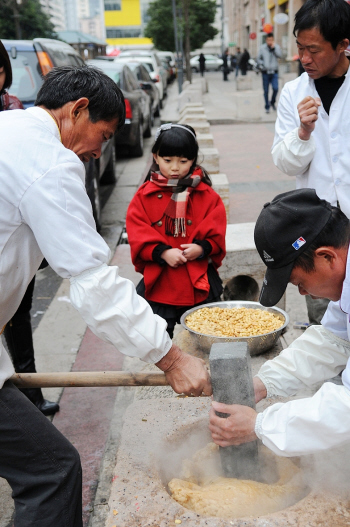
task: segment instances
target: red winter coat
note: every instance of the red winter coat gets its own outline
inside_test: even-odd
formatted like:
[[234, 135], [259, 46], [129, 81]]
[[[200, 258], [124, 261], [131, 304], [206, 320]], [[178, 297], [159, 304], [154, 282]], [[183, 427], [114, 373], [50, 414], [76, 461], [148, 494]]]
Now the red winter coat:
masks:
[[152, 253], [157, 245], [163, 244], [180, 249], [180, 245], [192, 243], [194, 239], [208, 241], [212, 247], [210, 258], [216, 270], [220, 266], [225, 255], [226, 212], [220, 196], [209, 186], [201, 181], [191, 192], [188, 200], [186, 216], [186, 237], [167, 235], [165, 229], [164, 212], [170, 200], [172, 193], [171, 188], [167, 189], [162, 188], [152, 182], [146, 182], [139, 189], [132, 200], [127, 211], [126, 225], [131, 251], [132, 260], [136, 270], [144, 275], [144, 279], [146, 291], [146, 299], [155, 302], [177, 306], [192, 306], [205, 300], [208, 296], [209, 286], [207, 276], [208, 258], [198, 259], [172, 269], [168, 264], [160, 265], [152, 260]]
[[1, 96], [1, 103], [2, 109], [3, 111], [17, 109], [24, 109], [24, 108], [21, 102], [16, 96], [8, 94], [8, 92], [4, 92]]

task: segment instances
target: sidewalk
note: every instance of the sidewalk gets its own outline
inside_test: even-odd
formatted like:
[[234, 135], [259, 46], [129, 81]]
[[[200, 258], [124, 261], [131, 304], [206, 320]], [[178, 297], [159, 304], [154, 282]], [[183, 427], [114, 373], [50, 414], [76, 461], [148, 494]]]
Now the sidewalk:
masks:
[[[264, 203], [272, 199], [276, 194], [295, 188], [295, 181], [281, 173], [273, 164], [270, 152], [273, 137], [275, 113], [266, 115], [263, 110], [263, 99], [261, 87], [262, 120], [258, 123], [234, 122], [232, 110], [232, 94], [235, 89], [235, 82], [231, 73], [229, 82], [223, 82], [221, 72], [206, 74], [209, 90], [203, 97], [205, 112], [211, 124], [210, 132], [214, 135], [214, 143], [220, 154], [220, 172], [225, 173], [229, 181], [230, 203], [230, 223], [243, 223], [255, 221]], [[108, 503], [125, 408], [132, 403], [136, 395], [136, 388], [69, 388], [44, 390], [44, 394], [52, 400], [60, 400], [61, 410], [52, 421], [76, 447], [82, 457], [84, 486], [83, 495], [84, 527], [104, 527], [109, 509]], [[47, 371], [137, 370], [152, 368], [138, 360], [122, 356], [114, 347], [99, 340], [88, 330], [78, 314], [66, 300], [69, 296], [69, 284], [65, 280], [34, 335], [38, 370]], [[131, 171], [126, 163], [119, 164], [119, 177], [118, 182], [103, 211], [103, 235], [114, 254], [111, 263], [120, 267], [120, 274], [137, 283], [140, 277], [134, 270], [130, 259], [129, 246], [123, 244], [116, 246], [124, 224], [126, 209], [146, 170], [153, 139], [145, 141], [146, 154]], [[307, 319], [305, 301], [298, 293], [296, 288], [291, 286], [287, 292], [287, 311], [292, 321]], [[12, 511], [12, 502], [7, 484], [0, 479], [0, 527], [9, 527]], [[177, 105], [178, 88], [176, 81], [168, 88], [168, 98], [160, 120], [166, 122], [178, 120]], [[167, 386], [152, 394], [146, 390], [137, 396], [144, 398], [174, 395]], [[297, 330], [289, 330], [283, 342], [283, 346], [302, 333]], [[109, 220], [117, 209], [117, 219]], [[261, 356], [260, 361], [266, 360]]]

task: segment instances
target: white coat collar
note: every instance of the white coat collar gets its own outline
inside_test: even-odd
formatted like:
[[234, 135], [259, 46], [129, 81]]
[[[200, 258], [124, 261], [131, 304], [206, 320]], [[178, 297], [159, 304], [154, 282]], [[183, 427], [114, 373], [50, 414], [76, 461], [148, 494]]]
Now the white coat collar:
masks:
[[346, 265], [346, 272], [345, 279], [344, 279], [342, 291], [339, 303], [339, 305], [342, 311], [349, 314], [350, 312], [350, 250], [348, 250], [347, 260]]
[[30, 107], [24, 111], [28, 112], [38, 119], [46, 124], [50, 130], [59, 141], [62, 142], [60, 132], [58, 127], [55, 121], [51, 115], [45, 110], [43, 108], [35, 107]]

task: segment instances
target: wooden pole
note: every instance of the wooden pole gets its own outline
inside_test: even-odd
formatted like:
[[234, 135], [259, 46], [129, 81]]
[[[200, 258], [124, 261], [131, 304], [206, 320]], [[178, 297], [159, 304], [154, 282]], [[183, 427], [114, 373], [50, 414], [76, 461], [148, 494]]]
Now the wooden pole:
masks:
[[135, 373], [120, 371], [95, 371], [91, 372], [63, 372], [41, 373], [15, 373], [10, 379], [18, 388], [51, 387], [94, 387], [129, 386], [164, 386], [168, 385], [165, 374], [160, 372], [139, 372]]

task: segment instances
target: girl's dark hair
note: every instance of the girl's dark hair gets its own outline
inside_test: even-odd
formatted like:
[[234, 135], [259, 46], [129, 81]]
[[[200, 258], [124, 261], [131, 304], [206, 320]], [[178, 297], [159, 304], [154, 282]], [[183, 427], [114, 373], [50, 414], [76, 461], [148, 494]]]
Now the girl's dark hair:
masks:
[[340, 209], [336, 207], [332, 207], [332, 215], [327, 224], [319, 234], [311, 245], [296, 259], [294, 268], [300, 268], [309, 274], [315, 270], [314, 259], [314, 252], [320, 247], [333, 247], [337, 249], [348, 246], [350, 237], [350, 221]]
[[[196, 139], [192, 134], [196, 135], [195, 130], [189, 125], [184, 125], [180, 125], [189, 129], [192, 133], [188, 132], [182, 128], [176, 127], [161, 131], [160, 135], [155, 142], [152, 149], [152, 153], [161, 156], [159, 157], [173, 156], [184, 157], [193, 161], [190, 171], [190, 173], [194, 170], [197, 165], [199, 149], [198, 143]], [[203, 167], [199, 167], [202, 169], [204, 175], [203, 182], [207, 183], [211, 187], [212, 183], [207, 173]], [[158, 169], [153, 165], [145, 180], [146, 181], [150, 179], [150, 172]]]
[[89, 101], [88, 109], [89, 111], [89, 118], [92, 123], [102, 120], [107, 122], [117, 118], [118, 120], [118, 130], [124, 125], [125, 117], [125, 108], [124, 97], [121, 91], [115, 82], [99, 69], [89, 66], [84, 65], [82, 66], [63, 66], [54, 68], [45, 76], [44, 81], [37, 95], [35, 103], [36, 107], [42, 105], [51, 110], [60, 108], [69, 102], [78, 100], [79, 98], [86, 97]]
[[295, 23], [293, 31], [294, 36], [297, 36], [296, 33], [302, 30], [318, 28], [321, 34], [325, 40], [331, 43], [333, 49], [336, 49], [338, 43], [345, 39], [350, 39], [350, 6], [346, 0], [307, 0], [298, 11], [295, 16]]
[[0, 67], [4, 67], [5, 77], [5, 82], [3, 87], [1, 91], [0, 90], [0, 95], [7, 89], [11, 87], [12, 81], [12, 69], [10, 59], [8, 54], [2, 42], [0, 40]]

